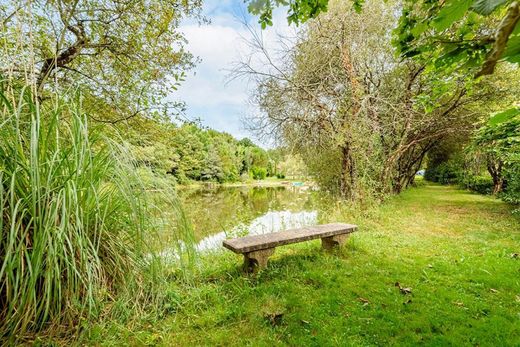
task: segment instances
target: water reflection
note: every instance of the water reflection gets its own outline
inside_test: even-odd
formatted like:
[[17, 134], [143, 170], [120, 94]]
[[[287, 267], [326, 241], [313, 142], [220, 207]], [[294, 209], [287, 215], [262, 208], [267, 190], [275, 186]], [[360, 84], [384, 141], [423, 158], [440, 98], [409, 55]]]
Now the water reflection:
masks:
[[244, 224], [238, 225], [229, 231], [223, 231], [213, 235], [204, 238], [198, 243], [196, 247], [198, 251], [205, 251], [217, 248], [221, 246], [223, 240], [227, 238], [250, 234], [251, 235], [262, 234], [281, 231], [283, 230], [313, 225], [317, 223], [317, 211], [303, 212], [279, 211], [271, 211], [255, 219], [249, 224]]
[[320, 199], [319, 193], [292, 187], [254, 187], [222, 188], [207, 190], [186, 190], [180, 192], [180, 197], [183, 202], [187, 214], [192, 222], [198, 243], [197, 248], [201, 251], [219, 248], [225, 238], [254, 234], [260, 234], [280, 231], [287, 229], [317, 224]]

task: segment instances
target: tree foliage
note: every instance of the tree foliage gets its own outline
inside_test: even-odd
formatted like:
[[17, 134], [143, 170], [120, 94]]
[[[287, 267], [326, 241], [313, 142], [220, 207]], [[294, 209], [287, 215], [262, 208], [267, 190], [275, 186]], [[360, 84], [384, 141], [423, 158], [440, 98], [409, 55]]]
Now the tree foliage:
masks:
[[[394, 44], [401, 56], [406, 57], [419, 56], [440, 72], [450, 73], [461, 68], [473, 72], [476, 77], [493, 73], [496, 65], [500, 60], [520, 64], [520, 2], [513, 0], [450, 0], [444, 1], [416, 0], [404, 0], [398, 26], [395, 32]], [[318, 1], [290, 1], [287, 16], [289, 23], [303, 23], [327, 10], [331, 1], [327, 0]], [[272, 24], [272, 16], [273, 6], [287, 5], [287, 1], [266, 1], [251, 1], [249, 7], [251, 13], [259, 15], [259, 20], [263, 27]], [[365, 1], [361, 0], [352, 0], [353, 7], [359, 12]], [[369, 3], [363, 7], [370, 10], [374, 3]]]
[[510, 117], [506, 119], [503, 115], [505, 113], [500, 113], [491, 118], [488, 122], [477, 131], [474, 140], [474, 149], [477, 153], [485, 156], [487, 160], [487, 169], [493, 180], [494, 186], [493, 193], [497, 194], [503, 191], [508, 200], [516, 203], [520, 203], [520, 110], [516, 109], [509, 112]]
[[439, 72], [449, 73], [462, 69], [467, 73], [471, 73], [476, 77], [494, 73], [496, 64], [500, 61], [506, 61], [514, 63], [520, 62], [520, 26], [517, 25], [520, 18], [520, 5], [518, 1], [490, 0], [450, 0], [442, 2], [432, 1], [405, 1], [394, 41], [400, 55], [408, 57], [419, 56], [423, 59], [428, 59], [433, 67]]
[[168, 174], [172, 175], [181, 183], [195, 181], [234, 182], [246, 178], [262, 179], [268, 176], [274, 176], [281, 171], [273, 165], [274, 159], [283, 162], [286, 154], [271, 157], [269, 152], [256, 145], [248, 138], [237, 140], [229, 134], [209, 129], [205, 129], [194, 123], [184, 123], [177, 125], [168, 121], [159, 122], [150, 120], [146, 133], [140, 136], [130, 134], [133, 150], [140, 165], [146, 167], [161, 175]]
[[88, 109], [94, 119], [112, 122], [128, 119], [147, 111], [163, 107], [178, 108], [180, 104], [164, 102], [164, 97], [176, 89], [185, 76], [185, 70], [193, 66], [192, 56], [183, 48], [186, 42], [178, 28], [181, 18], [197, 15], [201, 0], [158, 0], [144, 1], [140, 0], [120, 1], [116, 0], [28, 1], [8, 0], [0, 4], [0, 13], [3, 48], [0, 52], [2, 73], [12, 81], [21, 80], [32, 84], [40, 101], [44, 101], [53, 93], [62, 93], [68, 89], [79, 87], [84, 95], [83, 107]]
[[[254, 99], [265, 113], [255, 120], [257, 130], [283, 139], [300, 153], [322, 186], [351, 198], [378, 195], [390, 192], [398, 192], [413, 182], [415, 173], [421, 166], [427, 152], [446, 136], [457, 133], [469, 135], [482, 110], [473, 106], [477, 100], [485, 100], [504, 92], [490, 81], [482, 82], [475, 89], [468, 89], [464, 79], [457, 76], [447, 78], [439, 76], [427, 68], [427, 63], [419, 64], [416, 60], [396, 58], [389, 39], [395, 26], [394, 7], [373, 1], [367, 3], [359, 15], [352, 6], [344, 3], [332, 3], [328, 12], [309, 22], [307, 28], [301, 31], [297, 43], [291, 52], [283, 57], [279, 64], [273, 63], [270, 69], [258, 70], [248, 62], [238, 66], [235, 73], [253, 78], [259, 87]], [[276, 62], [259, 40], [253, 44], [266, 62]]]

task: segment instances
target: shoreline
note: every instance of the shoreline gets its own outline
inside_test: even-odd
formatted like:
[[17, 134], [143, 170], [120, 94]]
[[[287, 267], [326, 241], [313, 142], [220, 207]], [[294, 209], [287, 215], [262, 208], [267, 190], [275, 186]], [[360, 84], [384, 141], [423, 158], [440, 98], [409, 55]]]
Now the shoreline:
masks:
[[186, 184], [177, 184], [176, 188], [180, 190], [189, 189], [204, 189], [227, 188], [254, 187], [290, 187], [295, 182], [302, 182], [304, 186], [311, 186], [315, 184], [307, 179], [300, 180], [298, 179], [269, 179], [267, 180], [262, 180], [242, 182], [230, 182], [226, 183], [210, 182], [197, 182]]

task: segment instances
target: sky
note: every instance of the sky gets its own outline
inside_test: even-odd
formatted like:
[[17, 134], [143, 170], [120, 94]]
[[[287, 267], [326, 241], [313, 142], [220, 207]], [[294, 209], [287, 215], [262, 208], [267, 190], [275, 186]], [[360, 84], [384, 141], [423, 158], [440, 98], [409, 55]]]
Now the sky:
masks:
[[[187, 49], [201, 61], [189, 72], [187, 78], [176, 92], [170, 96], [172, 99], [184, 101], [187, 107], [186, 116], [190, 119], [200, 119], [203, 126], [227, 132], [239, 139], [246, 137], [255, 139], [255, 135], [246, 130], [242, 120], [249, 114], [257, 111], [249, 102], [250, 91], [255, 87], [248, 80], [244, 79], [229, 81], [229, 68], [243, 56], [248, 54], [248, 47], [245, 41], [251, 35], [238, 18], [245, 18], [254, 28], [261, 30], [257, 18], [247, 13], [247, 5], [241, 0], [226, 0], [222, 1], [206, 0], [203, 6], [203, 15], [210, 20], [210, 24], [200, 24], [192, 19], [185, 20], [180, 27], [188, 42]], [[280, 9], [274, 12], [274, 26], [264, 31], [263, 35], [267, 45], [275, 45], [275, 38], [277, 33], [294, 32], [295, 29], [288, 26], [284, 9]], [[268, 146], [264, 142], [259, 145]]]

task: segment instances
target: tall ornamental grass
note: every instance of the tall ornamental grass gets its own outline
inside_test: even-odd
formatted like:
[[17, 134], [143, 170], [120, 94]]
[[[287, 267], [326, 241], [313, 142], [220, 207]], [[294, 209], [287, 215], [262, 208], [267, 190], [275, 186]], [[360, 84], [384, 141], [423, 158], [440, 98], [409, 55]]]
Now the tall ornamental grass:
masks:
[[[160, 263], [153, 251], [150, 233], [154, 231], [152, 222], [158, 215], [153, 213], [146, 200], [144, 190], [135, 174], [135, 168], [122, 149], [102, 136], [100, 131], [89, 129], [87, 119], [75, 101], [47, 102], [45, 108], [39, 106], [28, 93], [22, 92], [14, 99], [0, 90], [0, 233], [0, 341], [15, 338], [39, 331], [69, 331], [83, 319], [99, 315], [103, 308], [101, 303], [118, 299], [131, 306], [157, 300], [160, 290]], [[188, 233], [185, 225], [180, 227], [179, 232]], [[174, 211], [181, 211], [176, 204]]]

